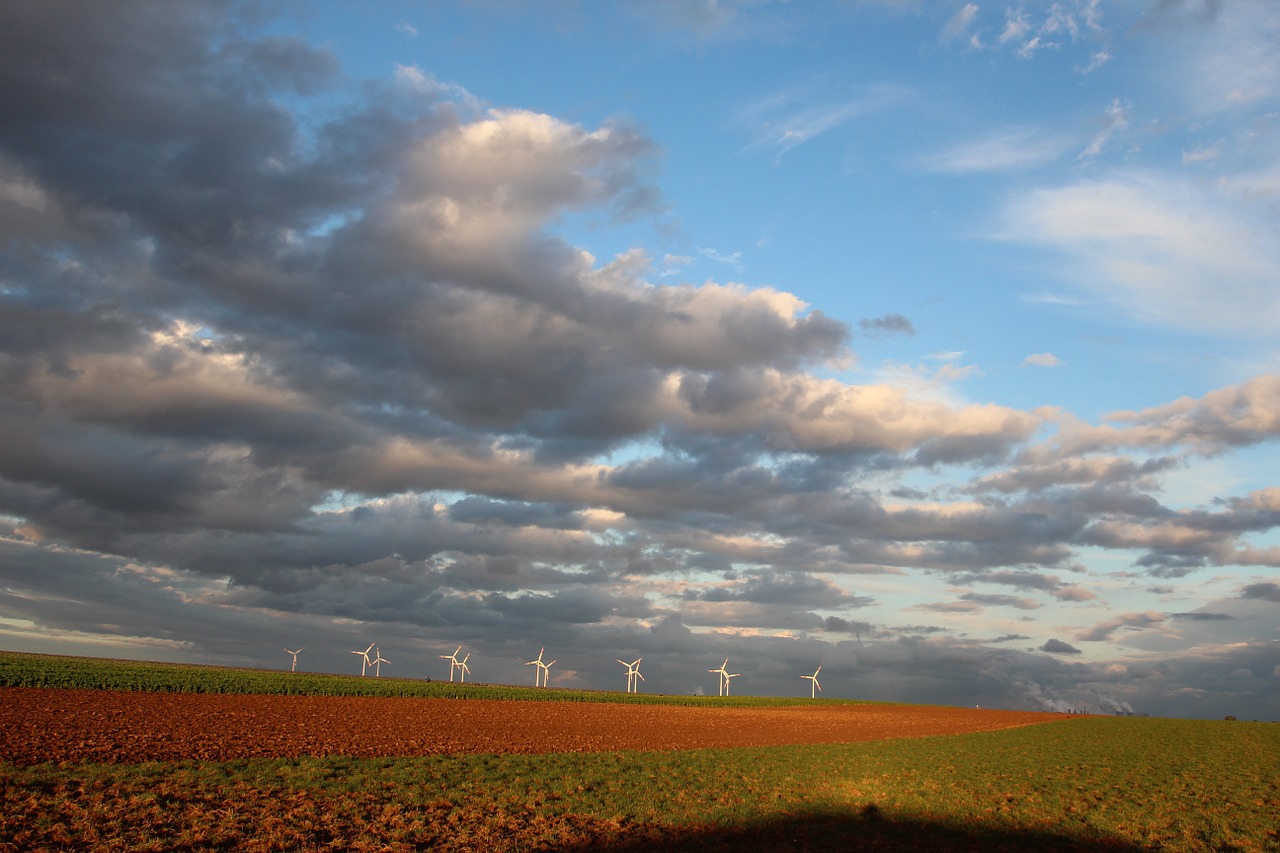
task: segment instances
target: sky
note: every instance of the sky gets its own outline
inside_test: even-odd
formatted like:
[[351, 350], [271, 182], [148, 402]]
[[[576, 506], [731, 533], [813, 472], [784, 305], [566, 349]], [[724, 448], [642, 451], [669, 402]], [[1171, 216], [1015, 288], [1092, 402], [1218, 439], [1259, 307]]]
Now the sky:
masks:
[[298, 669], [355, 674], [370, 642], [382, 652], [384, 676], [448, 678], [447, 656], [462, 645], [475, 681], [533, 685], [537, 652], [545, 647], [553, 686], [621, 690], [637, 657], [647, 693], [714, 694], [725, 657], [735, 694], [807, 697], [818, 665], [823, 696], [1003, 708], [1280, 720], [1280, 5], [1269, 0], [821, 1], [243, 3], [237, 2], [0, 3], [0, 649], [286, 669], [299, 645]]

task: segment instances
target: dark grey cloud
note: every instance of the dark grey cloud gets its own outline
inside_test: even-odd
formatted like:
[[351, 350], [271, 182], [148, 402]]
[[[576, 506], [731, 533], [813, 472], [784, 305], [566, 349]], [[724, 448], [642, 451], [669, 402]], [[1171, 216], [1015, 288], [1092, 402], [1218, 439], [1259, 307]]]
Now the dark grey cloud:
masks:
[[1260, 583], [1250, 584], [1242, 588], [1241, 593], [1241, 598], [1276, 602], [1280, 602], [1280, 584], [1272, 582], [1258, 582]]
[[858, 325], [866, 334], [898, 334], [915, 335], [915, 328], [908, 318], [899, 314], [888, 314], [880, 317], [860, 320]]
[[959, 595], [960, 600], [986, 606], [1002, 606], [1025, 610], [1037, 609], [1041, 606], [1038, 602], [1022, 597], [999, 594], [986, 594], [969, 592]]
[[1062, 654], [1069, 655], [1082, 654], [1081, 650], [1055, 638], [1051, 638], [1038, 648], [1042, 651], [1054, 654]]

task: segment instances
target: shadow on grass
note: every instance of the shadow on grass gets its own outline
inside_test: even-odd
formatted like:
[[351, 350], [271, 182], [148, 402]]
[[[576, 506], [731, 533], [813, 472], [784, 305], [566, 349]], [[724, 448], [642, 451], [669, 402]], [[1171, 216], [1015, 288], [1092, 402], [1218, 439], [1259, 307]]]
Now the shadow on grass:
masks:
[[594, 842], [555, 848], [564, 853], [603, 851], [610, 853], [639, 853], [643, 851], [804, 851], [927, 851], [931, 853], [958, 851], [1136, 851], [1145, 849], [1128, 841], [1094, 835], [1073, 835], [1059, 832], [1020, 830], [992, 825], [958, 827], [917, 820], [886, 817], [872, 804], [855, 813], [815, 812], [736, 826], [674, 827], [645, 827], [611, 843]]

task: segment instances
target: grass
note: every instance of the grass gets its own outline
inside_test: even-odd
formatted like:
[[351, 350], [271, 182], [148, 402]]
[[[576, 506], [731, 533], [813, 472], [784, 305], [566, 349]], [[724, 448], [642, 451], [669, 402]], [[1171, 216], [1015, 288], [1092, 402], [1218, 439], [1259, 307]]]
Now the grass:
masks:
[[722, 839], [735, 839], [738, 850], [775, 848], [784, 834], [814, 849], [846, 849], [851, 843], [941, 849], [1125, 849], [1266, 851], [1280, 849], [1280, 725], [1147, 719], [1094, 718], [990, 733], [831, 746], [525, 756], [501, 755], [384, 759], [309, 758], [206, 764], [196, 762], [4, 768], [0, 841], [33, 850], [55, 839], [127, 849], [171, 849], [223, 845], [266, 850], [338, 844], [367, 849], [536, 849], [537, 845], [601, 847], [652, 844], [678, 849], [715, 849]]
[[376, 759], [324, 757], [243, 761], [13, 767], [0, 765], [0, 850], [84, 849], [153, 850], [239, 849], [466, 850], [848, 850], [1062, 850], [1279, 851], [1280, 842], [1280, 724], [1096, 717], [988, 733], [839, 745], [660, 752], [458, 756]]
[[[0, 651], [0, 687], [39, 687], [209, 693], [381, 697], [406, 697], [595, 702], [678, 705], [713, 705], [721, 707], [777, 707], [797, 704], [800, 700], [791, 698], [744, 696], [709, 697], [527, 687], [474, 683], [427, 681], [385, 677], [381, 678], [109, 659], [34, 654]], [[874, 704], [842, 699], [805, 699], [805, 704]]]

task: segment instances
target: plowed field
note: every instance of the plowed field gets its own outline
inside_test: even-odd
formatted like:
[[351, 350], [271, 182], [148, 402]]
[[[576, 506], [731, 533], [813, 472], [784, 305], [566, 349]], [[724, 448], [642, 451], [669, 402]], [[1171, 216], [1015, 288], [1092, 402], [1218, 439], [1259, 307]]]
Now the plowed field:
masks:
[[473, 753], [527, 753], [689, 749], [847, 742], [996, 730], [1071, 719], [1058, 714], [894, 705], [802, 706], [759, 709], [565, 702], [158, 693], [60, 689], [0, 688], [0, 758], [21, 765], [49, 762], [127, 763], [195, 758], [218, 761], [255, 757], [326, 755], [378, 757]]

